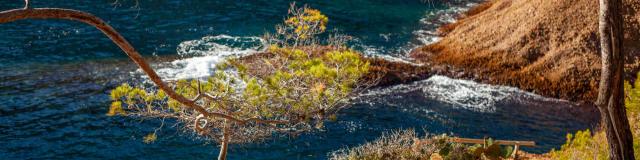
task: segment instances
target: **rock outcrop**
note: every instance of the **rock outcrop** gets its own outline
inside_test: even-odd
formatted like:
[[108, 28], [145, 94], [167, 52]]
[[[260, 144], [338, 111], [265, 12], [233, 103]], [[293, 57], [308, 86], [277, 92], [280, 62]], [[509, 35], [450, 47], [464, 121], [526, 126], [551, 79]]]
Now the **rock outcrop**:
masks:
[[[440, 41], [414, 50], [411, 55], [416, 61], [437, 70], [444, 70], [443, 74], [453, 77], [472, 79], [488, 83], [513, 86], [542, 95], [574, 101], [592, 101], [596, 99], [600, 66], [598, 27], [598, 1], [590, 0], [491, 0], [471, 10], [455, 23], [443, 26], [440, 30], [443, 37]], [[625, 51], [628, 55], [628, 73], [636, 73], [637, 58], [640, 53], [640, 8], [640, 0], [625, 0], [624, 12], [625, 22]]]

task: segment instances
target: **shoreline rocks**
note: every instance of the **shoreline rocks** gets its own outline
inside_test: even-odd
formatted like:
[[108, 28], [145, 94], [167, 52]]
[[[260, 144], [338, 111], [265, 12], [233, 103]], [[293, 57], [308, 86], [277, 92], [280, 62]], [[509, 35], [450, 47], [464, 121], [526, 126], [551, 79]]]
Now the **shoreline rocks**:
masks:
[[[461, 17], [457, 22], [442, 26], [439, 31], [443, 38], [437, 42], [414, 50], [410, 55], [416, 62], [430, 66], [437, 73], [455, 78], [470, 79], [485, 83], [512, 86], [541, 95], [573, 101], [590, 103], [596, 99], [600, 66], [597, 12], [598, 5], [596, 1], [584, 0], [559, 0], [555, 1], [541, 0], [491, 0], [472, 9]], [[630, 0], [625, 0], [625, 50], [628, 54], [627, 72], [633, 77], [638, 70], [637, 59], [640, 52], [640, 1]]]

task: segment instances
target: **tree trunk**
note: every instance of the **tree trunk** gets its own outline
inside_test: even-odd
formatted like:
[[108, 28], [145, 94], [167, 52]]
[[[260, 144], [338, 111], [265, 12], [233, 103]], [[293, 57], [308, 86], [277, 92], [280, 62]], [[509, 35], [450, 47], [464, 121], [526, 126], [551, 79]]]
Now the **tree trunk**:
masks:
[[223, 139], [221, 143], [220, 150], [218, 158], [218, 160], [226, 160], [227, 153], [229, 140], [230, 139], [229, 130], [229, 124], [228, 120], [225, 120], [223, 130]]
[[621, 13], [622, 0], [600, 0], [599, 19], [599, 27], [601, 48], [602, 68], [601, 77], [599, 87], [599, 94], [596, 104], [600, 111], [602, 119], [601, 123], [604, 126], [610, 149], [610, 160], [634, 160], [633, 145], [633, 140], [624, 104], [623, 67], [624, 67], [623, 42], [623, 21]]

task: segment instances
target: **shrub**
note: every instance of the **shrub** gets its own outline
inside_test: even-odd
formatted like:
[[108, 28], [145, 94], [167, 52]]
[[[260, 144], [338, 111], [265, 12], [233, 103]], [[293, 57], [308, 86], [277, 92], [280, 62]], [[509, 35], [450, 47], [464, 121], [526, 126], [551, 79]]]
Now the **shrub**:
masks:
[[392, 132], [391, 134], [385, 135], [374, 141], [357, 147], [347, 149], [343, 149], [330, 153], [331, 159], [336, 160], [372, 160], [395, 159], [399, 160], [414, 159], [428, 159], [432, 154], [437, 152], [439, 148], [443, 148], [446, 142], [444, 137], [434, 137], [429, 145], [414, 145], [418, 137], [414, 130], [409, 130], [405, 130]]
[[[609, 153], [609, 149], [607, 139], [605, 133], [601, 130], [594, 133], [587, 129], [583, 131], [579, 131], [575, 134], [567, 134], [567, 141], [559, 150], [550, 152], [550, 154], [553, 159], [566, 160], [591, 159], [608, 159]], [[632, 132], [634, 141], [634, 152], [636, 157], [640, 156], [640, 89], [640, 82], [637, 81], [633, 84], [625, 83], [625, 93], [627, 97], [625, 99], [625, 105], [627, 110], [627, 114]]]
[[492, 139], [486, 139], [484, 144], [471, 145], [448, 142], [448, 137], [446, 135], [430, 136], [419, 138], [413, 129], [397, 131], [383, 136], [376, 140], [353, 148], [343, 149], [330, 153], [330, 159], [337, 160], [385, 160], [389, 159], [400, 160], [419, 160], [434, 159], [457, 160], [492, 159], [503, 159], [509, 157], [513, 151], [513, 147], [502, 147], [498, 144], [494, 144]]
[[579, 131], [574, 134], [567, 134], [567, 142], [562, 146], [560, 150], [556, 151], [551, 151], [551, 157], [554, 159], [564, 160], [581, 159], [608, 159], [608, 147], [606, 142], [606, 138], [603, 132], [597, 132], [592, 135], [592, 132], [588, 129], [583, 131]]

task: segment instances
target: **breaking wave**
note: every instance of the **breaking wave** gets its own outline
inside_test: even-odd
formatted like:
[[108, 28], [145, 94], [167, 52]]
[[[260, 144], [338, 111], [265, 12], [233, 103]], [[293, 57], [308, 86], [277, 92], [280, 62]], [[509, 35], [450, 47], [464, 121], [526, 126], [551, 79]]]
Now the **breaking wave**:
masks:
[[163, 63], [158, 65], [161, 67], [157, 71], [164, 79], [171, 80], [208, 77], [214, 73], [217, 64], [225, 61], [225, 59], [232, 57], [238, 57], [247, 55], [258, 52], [264, 49], [265, 41], [258, 37], [238, 37], [226, 35], [220, 35], [216, 36], [210, 36], [204, 37], [198, 40], [194, 40], [182, 42], [177, 48], [177, 53], [182, 59]]
[[413, 92], [428, 99], [432, 99], [452, 105], [453, 107], [480, 112], [495, 112], [497, 103], [507, 101], [531, 100], [562, 103], [570, 103], [562, 100], [544, 97], [536, 94], [524, 91], [514, 87], [503, 86], [484, 84], [466, 80], [454, 79], [443, 76], [435, 75], [428, 79], [407, 84], [402, 84], [384, 88], [373, 89], [362, 94], [365, 99], [388, 96], [399, 95], [405, 95], [408, 93]]
[[469, 1], [464, 3], [456, 4], [450, 4], [449, 9], [441, 10], [431, 10], [426, 12], [424, 17], [420, 21], [422, 28], [415, 31], [413, 33], [415, 37], [416, 41], [410, 43], [411, 49], [421, 45], [427, 45], [433, 43], [437, 41], [441, 38], [437, 33], [437, 29], [441, 26], [445, 24], [454, 23], [457, 16], [482, 2], [481, 0], [477, 0], [475, 1]]

